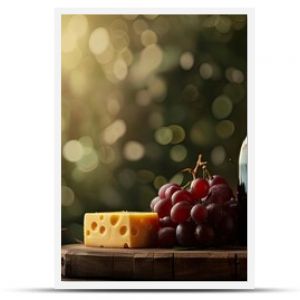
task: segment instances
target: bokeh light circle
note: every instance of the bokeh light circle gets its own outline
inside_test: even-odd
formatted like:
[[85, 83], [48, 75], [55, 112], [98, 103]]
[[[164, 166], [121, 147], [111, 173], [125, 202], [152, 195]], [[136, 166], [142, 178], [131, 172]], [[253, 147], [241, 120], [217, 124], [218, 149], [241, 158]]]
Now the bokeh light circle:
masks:
[[61, 48], [63, 53], [69, 53], [73, 51], [77, 45], [76, 36], [70, 32], [66, 32], [62, 34], [61, 43]]
[[100, 28], [95, 29], [90, 36], [89, 41], [89, 48], [92, 53], [96, 55], [100, 55], [101, 54], [108, 48], [110, 41], [109, 35], [108, 31], [104, 28], [102, 27], [98, 27]]
[[230, 137], [231, 137], [235, 130], [235, 126], [233, 122], [229, 120], [221, 120], [216, 126], [216, 131], [217, 135], [221, 138], [226, 139]]
[[83, 154], [83, 148], [80, 142], [76, 140], [71, 140], [64, 144], [63, 149], [63, 155], [65, 159], [71, 162], [75, 162], [80, 160], [82, 158]]
[[215, 26], [217, 31], [224, 34], [229, 32], [231, 28], [232, 24], [232, 23], [229, 17], [225, 16], [219, 16], [218, 20], [217, 21]]
[[180, 66], [185, 70], [189, 70], [193, 67], [194, 63], [194, 57], [192, 53], [190, 52], [187, 52], [183, 53], [180, 57]]
[[130, 141], [126, 143], [123, 149], [123, 153], [125, 158], [130, 161], [135, 161], [139, 160], [143, 157], [145, 153], [145, 149], [143, 145], [140, 143], [136, 141]]
[[104, 129], [103, 134], [103, 138], [106, 143], [110, 145], [114, 144], [119, 139], [124, 135], [127, 129], [127, 127], [125, 121], [121, 119], [117, 119], [107, 127]]
[[173, 146], [170, 151], [170, 157], [173, 161], [177, 162], [181, 162], [184, 161], [187, 156], [187, 150], [185, 146], [181, 145], [175, 145], [177, 146]]
[[215, 146], [211, 152], [211, 159], [212, 163], [216, 166], [218, 166], [224, 163], [226, 156], [226, 152], [224, 147], [222, 146]]
[[70, 20], [68, 26], [69, 31], [73, 33], [77, 38], [81, 38], [82, 37], [87, 33], [88, 29], [88, 20], [86, 16], [84, 15], [73, 15]]
[[167, 179], [163, 176], [159, 175], [157, 176], [156, 176], [153, 182], [153, 184], [156, 189], [158, 189], [163, 185], [166, 183], [167, 183]]
[[63, 185], [61, 188], [61, 193], [62, 205], [66, 207], [71, 206], [73, 204], [75, 197], [75, 195], [73, 191], [70, 187], [66, 186]]
[[126, 78], [128, 71], [126, 62], [122, 59], [119, 59], [115, 61], [113, 68], [113, 72], [116, 78], [120, 80], [124, 80]]
[[76, 163], [79, 170], [86, 173], [89, 172], [90, 172], [97, 168], [99, 161], [98, 156], [95, 150], [94, 149], [90, 149], [92, 150], [88, 153], [82, 156], [82, 158]]
[[155, 32], [151, 30], [148, 29], [144, 31], [143, 32], [141, 35], [141, 41], [144, 47], [148, 46], [152, 44], [156, 44], [157, 42], [157, 36]]
[[185, 131], [182, 126], [176, 125], [170, 125], [169, 128], [171, 129], [172, 133], [172, 138], [171, 143], [173, 144], [177, 144], [182, 142], [183, 141], [184, 141], [186, 134], [185, 135]]
[[228, 117], [231, 113], [233, 108], [233, 105], [230, 99], [230, 98], [225, 95], [220, 95], [222, 96], [218, 96], [214, 101], [212, 105], [212, 112], [216, 119], [221, 119]]
[[171, 142], [173, 138], [173, 134], [172, 130], [168, 127], [162, 127], [155, 131], [155, 139], [158, 143], [162, 145], [166, 145], [170, 143], [172, 143]]
[[190, 133], [190, 137], [193, 143], [197, 145], [203, 146], [208, 145], [213, 141], [214, 137], [214, 133], [215, 129], [211, 121], [207, 119], [202, 119], [202, 120], [195, 122], [191, 129]]
[[202, 63], [204, 64], [201, 64], [199, 71], [202, 78], [204, 79], [208, 79], [212, 78], [214, 73], [213, 72], [213, 68], [211, 64], [207, 63]]

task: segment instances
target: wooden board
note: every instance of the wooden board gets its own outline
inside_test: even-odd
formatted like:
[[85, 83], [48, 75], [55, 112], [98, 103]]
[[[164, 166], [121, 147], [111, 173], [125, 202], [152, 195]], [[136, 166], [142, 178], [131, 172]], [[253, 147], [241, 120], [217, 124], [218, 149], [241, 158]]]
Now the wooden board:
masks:
[[128, 249], [106, 248], [87, 247], [80, 244], [66, 245], [62, 247], [62, 256], [61, 260], [62, 266], [62, 276], [63, 280], [75, 279], [88, 280], [175, 280], [182, 281], [186, 280], [191, 281], [243, 281], [247, 280], [247, 251], [242, 248], [235, 248], [220, 250], [215, 249], [205, 250], [155, 249], [157, 248], [143, 249]]

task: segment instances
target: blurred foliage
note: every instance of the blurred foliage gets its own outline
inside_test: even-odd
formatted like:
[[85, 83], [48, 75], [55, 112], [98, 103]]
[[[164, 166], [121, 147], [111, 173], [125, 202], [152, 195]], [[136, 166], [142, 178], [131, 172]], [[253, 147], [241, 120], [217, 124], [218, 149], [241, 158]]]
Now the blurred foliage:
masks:
[[149, 203], [161, 185], [167, 181], [184, 183], [191, 178], [184, 176], [178, 170], [193, 166], [199, 153], [203, 154], [211, 172], [225, 176], [234, 189], [237, 183], [239, 149], [247, 131], [247, 88], [246, 84], [247, 66], [247, 20], [245, 15], [101, 15], [63, 15], [62, 20], [61, 52], [62, 66], [62, 209], [63, 243], [72, 242], [82, 239], [82, 221], [84, 212], [122, 210], [149, 211]]

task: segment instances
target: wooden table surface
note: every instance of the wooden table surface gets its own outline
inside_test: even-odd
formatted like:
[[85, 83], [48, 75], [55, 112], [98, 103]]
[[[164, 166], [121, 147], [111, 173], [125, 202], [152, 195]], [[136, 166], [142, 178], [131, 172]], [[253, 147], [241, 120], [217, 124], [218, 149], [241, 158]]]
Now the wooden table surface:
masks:
[[138, 280], [176, 280], [181, 281], [185, 280], [192, 281], [243, 281], [247, 280], [247, 252], [245, 248], [212, 249], [202, 250], [162, 249], [151, 248], [147, 249], [128, 249], [87, 247], [81, 244], [64, 245], [61, 252], [62, 274], [63, 280]]

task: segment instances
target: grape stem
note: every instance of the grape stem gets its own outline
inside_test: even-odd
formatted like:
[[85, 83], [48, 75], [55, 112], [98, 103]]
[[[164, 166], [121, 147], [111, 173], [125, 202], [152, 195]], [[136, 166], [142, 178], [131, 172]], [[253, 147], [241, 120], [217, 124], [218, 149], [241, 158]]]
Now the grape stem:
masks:
[[203, 174], [207, 174], [206, 175], [210, 181], [211, 179], [212, 181], [212, 177], [209, 171], [208, 170], [206, 165], [202, 167], [203, 171]]
[[180, 171], [183, 172], [187, 172], [193, 175], [193, 180], [197, 178], [197, 174], [200, 168], [201, 169], [203, 170], [203, 177], [204, 179], [206, 175], [209, 178], [207, 179], [212, 179], [212, 177], [210, 173], [207, 168], [207, 163], [206, 161], [202, 161], [202, 154], [199, 154], [194, 168], [186, 168]]
[[199, 154], [198, 157], [196, 164], [193, 170], [192, 171], [193, 179], [196, 179], [199, 168], [203, 168], [202, 169], [206, 168], [207, 163], [206, 161], [202, 161], [202, 154]]
[[184, 173], [185, 172], [192, 173], [193, 169], [192, 171], [192, 168], [184, 168], [186, 169], [181, 169], [183, 170], [179, 171]]

